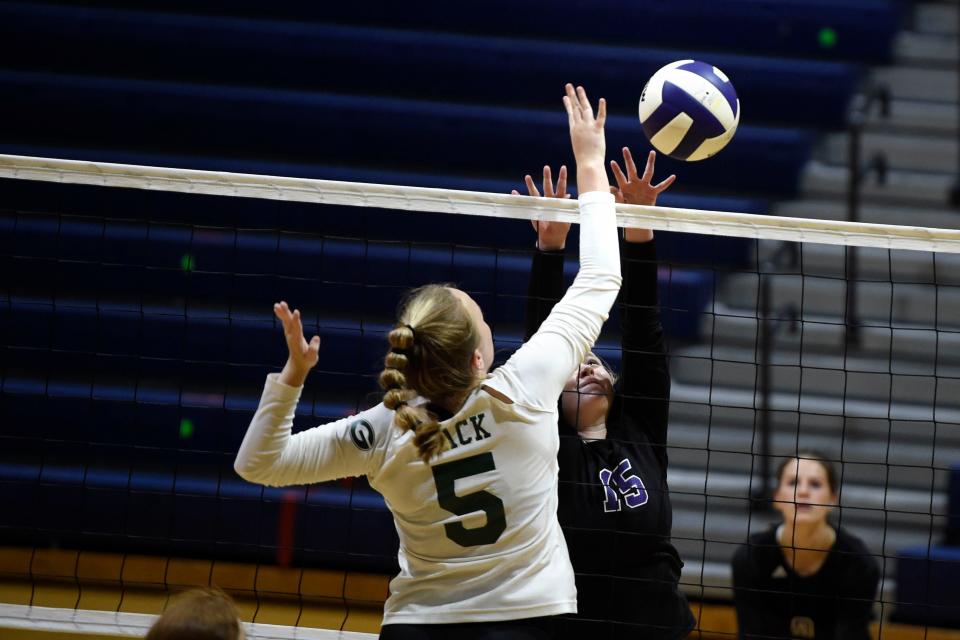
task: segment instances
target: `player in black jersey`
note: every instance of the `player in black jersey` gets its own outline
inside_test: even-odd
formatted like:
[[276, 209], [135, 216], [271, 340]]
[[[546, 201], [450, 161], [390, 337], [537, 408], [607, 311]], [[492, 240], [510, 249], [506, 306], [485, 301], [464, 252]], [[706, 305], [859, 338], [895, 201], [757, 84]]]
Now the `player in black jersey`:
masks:
[[[668, 493], [666, 440], [670, 389], [670, 378], [658, 305], [656, 257], [652, 230], [627, 229], [622, 247], [623, 287], [621, 291], [623, 361], [620, 382], [595, 354], [590, 353], [577, 371], [572, 372], [561, 398], [559, 468], [559, 515], [575, 572], [578, 595], [578, 615], [569, 617], [560, 625], [564, 638], [618, 638], [673, 639], [686, 637], [694, 622], [688, 603], [677, 587], [682, 563], [671, 541], [672, 512]], [[533, 261], [528, 302], [526, 334], [531, 336], [563, 293], [563, 251], [569, 224], [537, 222], [538, 248]], [[651, 184], [656, 154], [650, 151], [644, 173], [640, 176], [628, 148], [623, 149], [625, 173], [614, 160], [611, 164], [618, 187], [610, 187], [619, 202], [649, 205], [674, 182], [674, 175], [655, 186]], [[544, 167], [544, 197], [566, 197], [566, 167], [561, 167], [555, 189], [549, 167]], [[540, 195], [530, 175], [525, 177], [529, 195]]]
[[861, 540], [841, 528], [831, 526], [827, 518], [837, 501], [837, 475], [832, 465], [817, 452], [800, 452], [796, 458], [789, 458], [778, 468], [778, 486], [774, 495], [774, 505], [784, 516], [783, 524], [752, 536], [747, 544], [738, 549], [733, 560], [733, 578], [740, 639], [779, 638], [817, 640], [866, 640], [870, 639], [869, 625], [879, 578], [878, 566]]

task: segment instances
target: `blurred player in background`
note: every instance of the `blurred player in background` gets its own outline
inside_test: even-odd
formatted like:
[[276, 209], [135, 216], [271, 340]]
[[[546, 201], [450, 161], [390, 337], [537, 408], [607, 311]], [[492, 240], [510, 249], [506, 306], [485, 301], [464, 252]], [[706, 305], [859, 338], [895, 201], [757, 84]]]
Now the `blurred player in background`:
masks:
[[818, 452], [802, 452], [783, 462], [778, 469], [774, 505], [783, 516], [782, 524], [752, 536], [747, 544], [738, 549], [732, 561], [734, 590], [740, 638], [797, 638], [823, 640], [866, 640], [870, 639], [869, 624], [879, 580], [879, 568], [862, 541], [842, 528], [832, 526], [827, 518], [838, 502], [838, 478], [834, 466]]

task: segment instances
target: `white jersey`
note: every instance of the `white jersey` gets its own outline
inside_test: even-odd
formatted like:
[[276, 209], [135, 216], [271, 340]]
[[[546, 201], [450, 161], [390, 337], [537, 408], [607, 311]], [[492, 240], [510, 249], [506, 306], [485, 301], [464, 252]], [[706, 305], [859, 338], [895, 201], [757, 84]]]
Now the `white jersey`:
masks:
[[424, 465], [411, 441], [414, 435], [393, 425], [394, 413], [381, 404], [357, 415], [291, 435], [292, 421], [301, 390], [280, 383], [272, 373], [234, 465], [239, 475], [250, 481], [274, 486], [320, 482], [348, 476], [366, 475], [372, 487], [381, 493], [393, 515], [399, 537], [399, 575], [391, 581], [383, 623], [462, 623], [528, 618], [576, 612], [576, 589], [566, 546], [556, 517], [558, 469], [557, 401], [567, 378], [593, 345], [620, 288], [620, 270], [613, 195], [593, 191], [580, 197], [581, 268], [574, 282], [536, 334], [474, 391], [456, 414], [440, 423], [451, 448]]

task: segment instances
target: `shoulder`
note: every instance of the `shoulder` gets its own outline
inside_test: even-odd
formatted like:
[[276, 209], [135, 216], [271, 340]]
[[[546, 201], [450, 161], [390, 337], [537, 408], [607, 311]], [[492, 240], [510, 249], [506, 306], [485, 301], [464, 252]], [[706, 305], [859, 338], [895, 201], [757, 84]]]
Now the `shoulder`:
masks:
[[[536, 371], [526, 371], [522, 365], [518, 365], [515, 353], [506, 363], [491, 372], [467, 402], [475, 401], [481, 398], [485, 399], [502, 412], [509, 414], [524, 413], [532, 408], [539, 412], [555, 410], [556, 398], [549, 402], [541, 398], [537, 398], [535, 393], [529, 392], [528, 385], [524, 382], [530, 380], [532, 375], [536, 376]], [[525, 343], [520, 350], [527, 348], [530, 343]]]
[[485, 384], [480, 388], [488, 394], [493, 398], [498, 401], [504, 404], [513, 404], [513, 401], [503, 393], [495, 388], [494, 386], [489, 386]]
[[864, 573], [868, 575], [878, 573], [878, 564], [864, 542], [858, 537], [842, 528], [837, 528], [837, 540], [832, 551], [838, 560], [848, 567], [846, 570]]
[[[352, 423], [361, 422], [365, 422], [369, 423], [371, 427], [379, 431], [390, 428], [393, 424], [395, 413], [391, 410], [386, 408], [382, 402], [370, 408], [356, 414], [347, 418]], [[417, 401], [421, 400], [418, 397]]]
[[741, 544], [735, 551], [732, 558], [732, 563], [735, 568], [744, 566], [750, 563], [750, 547], [746, 544]]
[[379, 404], [354, 415], [345, 417], [343, 430], [345, 438], [350, 440], [354, 446], [362, 452], [370, 452], [377, 449], [382, 449], [390, 439], [394, 421], [394, 412], [386, 408], [383, 404]]
[[842, 527], [836, 527], [836, 538], [835, 549], [842, 551], [853, 553], [862, 553], [867, 554], [868, 550], [864, 542], [858, 537]]

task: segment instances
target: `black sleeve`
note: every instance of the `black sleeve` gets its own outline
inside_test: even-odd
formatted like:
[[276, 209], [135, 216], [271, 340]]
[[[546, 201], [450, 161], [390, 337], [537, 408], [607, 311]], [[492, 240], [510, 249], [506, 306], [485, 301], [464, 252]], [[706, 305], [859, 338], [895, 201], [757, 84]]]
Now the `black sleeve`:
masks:
[[622, 324], [622, 378], [621, 391], [624, 410], [634, 423], [644, 430], [666, 468], [666, 443], [671, 383], [659, 306], [655, 241], [644, 243], [622, 243], [622, 262], [623, 278], [621, 314]]
[[525, 336], [524, 341], [529, 340], [536, 332], [542, 323], [548, 316], [554, 305], [563, 297], [565, 290], [563, 285], [564, 251], [547, 252], [537, 250], [533, 257], [528, 292], [525, 325]]
[[873, 616], [873, 607], [880, 578], [879, 568], [875, 560], [864, 547], [861, 554], [851, 555], [843, 574], [836, 611], [837, 626], [834, 635], [835, 640], [867, 640], [871, 638], [869, 626]]
[[749, 545], [740, 547], [735, 554], [732, 563], [733, 587], [739, 640], [749, 640], [781, 636], [783, 627], [782, 621], [766, 600], [766, 593], [757, 581], [757, 561]]

